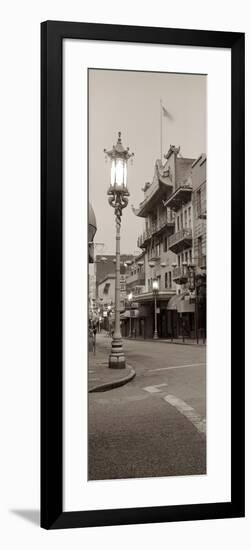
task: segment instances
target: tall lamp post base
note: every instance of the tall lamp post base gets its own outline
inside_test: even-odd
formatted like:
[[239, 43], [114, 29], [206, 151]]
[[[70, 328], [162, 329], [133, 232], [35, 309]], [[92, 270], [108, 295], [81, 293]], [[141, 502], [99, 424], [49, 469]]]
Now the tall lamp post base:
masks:
[[154, 331], [153, 339], [158, 339], [159, 338], [158, 335], [157, 331]]
[[109, 368], [118, 369], [122, 369], [126, 367], [126, 361], [123, 349], [122, 341], [121, 339], [117, 340], [115, 338], [112, 342], [112, 347], [111, 352], [109, 356]]

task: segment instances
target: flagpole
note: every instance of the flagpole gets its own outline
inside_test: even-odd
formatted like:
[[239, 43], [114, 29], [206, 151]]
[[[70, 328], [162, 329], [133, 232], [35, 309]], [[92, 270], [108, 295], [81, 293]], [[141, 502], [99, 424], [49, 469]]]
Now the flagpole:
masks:
[[[163, 122], [162, 118], [165, 117], [170, 120], [173, 120], [173, 118], [170, 112], [169, 113], [162, 103], [162, 99], [160, 99], [160, 118], [161, 116], [160, 123], [160, 140], [161, 156], [161, 160], [162, 162], [163, 146]], [[168, 123], [167, 125], [167, 136], [168, 134]]]

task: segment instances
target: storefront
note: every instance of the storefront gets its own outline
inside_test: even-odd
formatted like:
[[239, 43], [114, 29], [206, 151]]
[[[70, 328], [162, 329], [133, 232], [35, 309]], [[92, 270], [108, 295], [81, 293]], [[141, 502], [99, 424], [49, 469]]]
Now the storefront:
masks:
[[206, 340], [206, 299], [205, 294], [206, 290], [204, 286], [202, 291], [197, 293], [196, 297], [194, 294], [190, 295], [185, 293], [175, 299], [172, 299], [168, 305], [168, 312], [171, 317], [171, 321], [170, 321], [172, 328], [171, 332], [172, 338]]
[[136, 337], [145, 338], [145, 312], [143, 308], [137, 304], [137, 308], [133, 308], [127, 309], [124, 312], [121, 316], [122, 324], [122, 336], [126, 337], [130, 336], [136, 338]]
[[[153, 339], [154, 327], [155, 298], [152, 292], [144, 293], [137, 296], [136, 302], [137, 308], [128, 308], [125, 312], [124, 328], [123, 335], [128, 337], [130, 333], [130, 322], [131, 324], [131, 332], [132, 336], [147, 339]], [[160, 338], [167, 338], [169, 333], [171, 337], [171, 328], [170, 321], [167, 310], [168, 301], [173, 295], [173, 291], [160, 291], [157, 296], [156, 304], [157, 312], [157, 323], [158, 333]]]

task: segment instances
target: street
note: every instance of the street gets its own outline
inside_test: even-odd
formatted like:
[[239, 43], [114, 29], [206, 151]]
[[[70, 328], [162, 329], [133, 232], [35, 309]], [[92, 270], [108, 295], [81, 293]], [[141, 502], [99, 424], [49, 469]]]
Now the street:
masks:
[[[89, 394], [89, 480], [97, 480], [138, 477], [197, 475], [206, 473], [206, 346], [174, 344], [157, 341], [127, 340], [123, 341], [127, 362], [136, 370], [136, 377], [129, 383], [121, 387], [106, 392]], [[103, 333], [97, 335], [97, 350], [102, 351], [108, 358], [111, 342]]]

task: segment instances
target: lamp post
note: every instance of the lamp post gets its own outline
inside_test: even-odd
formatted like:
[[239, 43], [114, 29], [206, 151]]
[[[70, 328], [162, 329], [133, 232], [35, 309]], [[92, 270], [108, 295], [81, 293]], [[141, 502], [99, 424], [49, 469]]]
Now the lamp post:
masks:
[[183, 267], [188, 269], [189, 275], [189, 288], [194, 291], [195, 307], [195, 336], [197, 344], [198, 344], [198, 314], [197, 293], [196, 277], [195, 273], [196, 265], [191, 263], [187, 265], [187, 262], [183, 262]]
[[129, 332], [129, 337], [132, 337], [132, 322], [131, 318], [132, 304], [133, 295], [131, 291], [128, 295], [128, 301], [130, 305], [130, 315]]
[[104, 152], [111, 162], [111, 178], [109, 188], [107, 192], [109, 204], [114, 208], [116, 225], [116, 260], [115, 283], [115, 329], [113, 335], [111, 352], [109, 358], [109, 368], [125, 368], [126, 362], [123, 348], [120, 325], [120, 233], [122, 210], [127, 206], [128, 202], [129, 192], [127, 188], [127, 163], [129, 158], [134, 154], [129, 152], [129, 148], [125, 149], [122, 144], [121, 137], [121, 133], [119, 131], [117, 143], [112, 149], [108, 151], [105, 148]]
[[159, 289], [158, 280], [155, 278], [153, 281], [152, 286], [154, 297], [154, 332], [153, 339], [158, 339], [157, 322], [157, 294]]
[[[151, 267], [151, 289], [153, 286], [153, 280], [152, 271], [155, 266], [155, 262], [154, 261], [150, 261], [149, 264], [150, 269]], [[155, 271], [154, 273], [154, 279], [155, 277]]]

